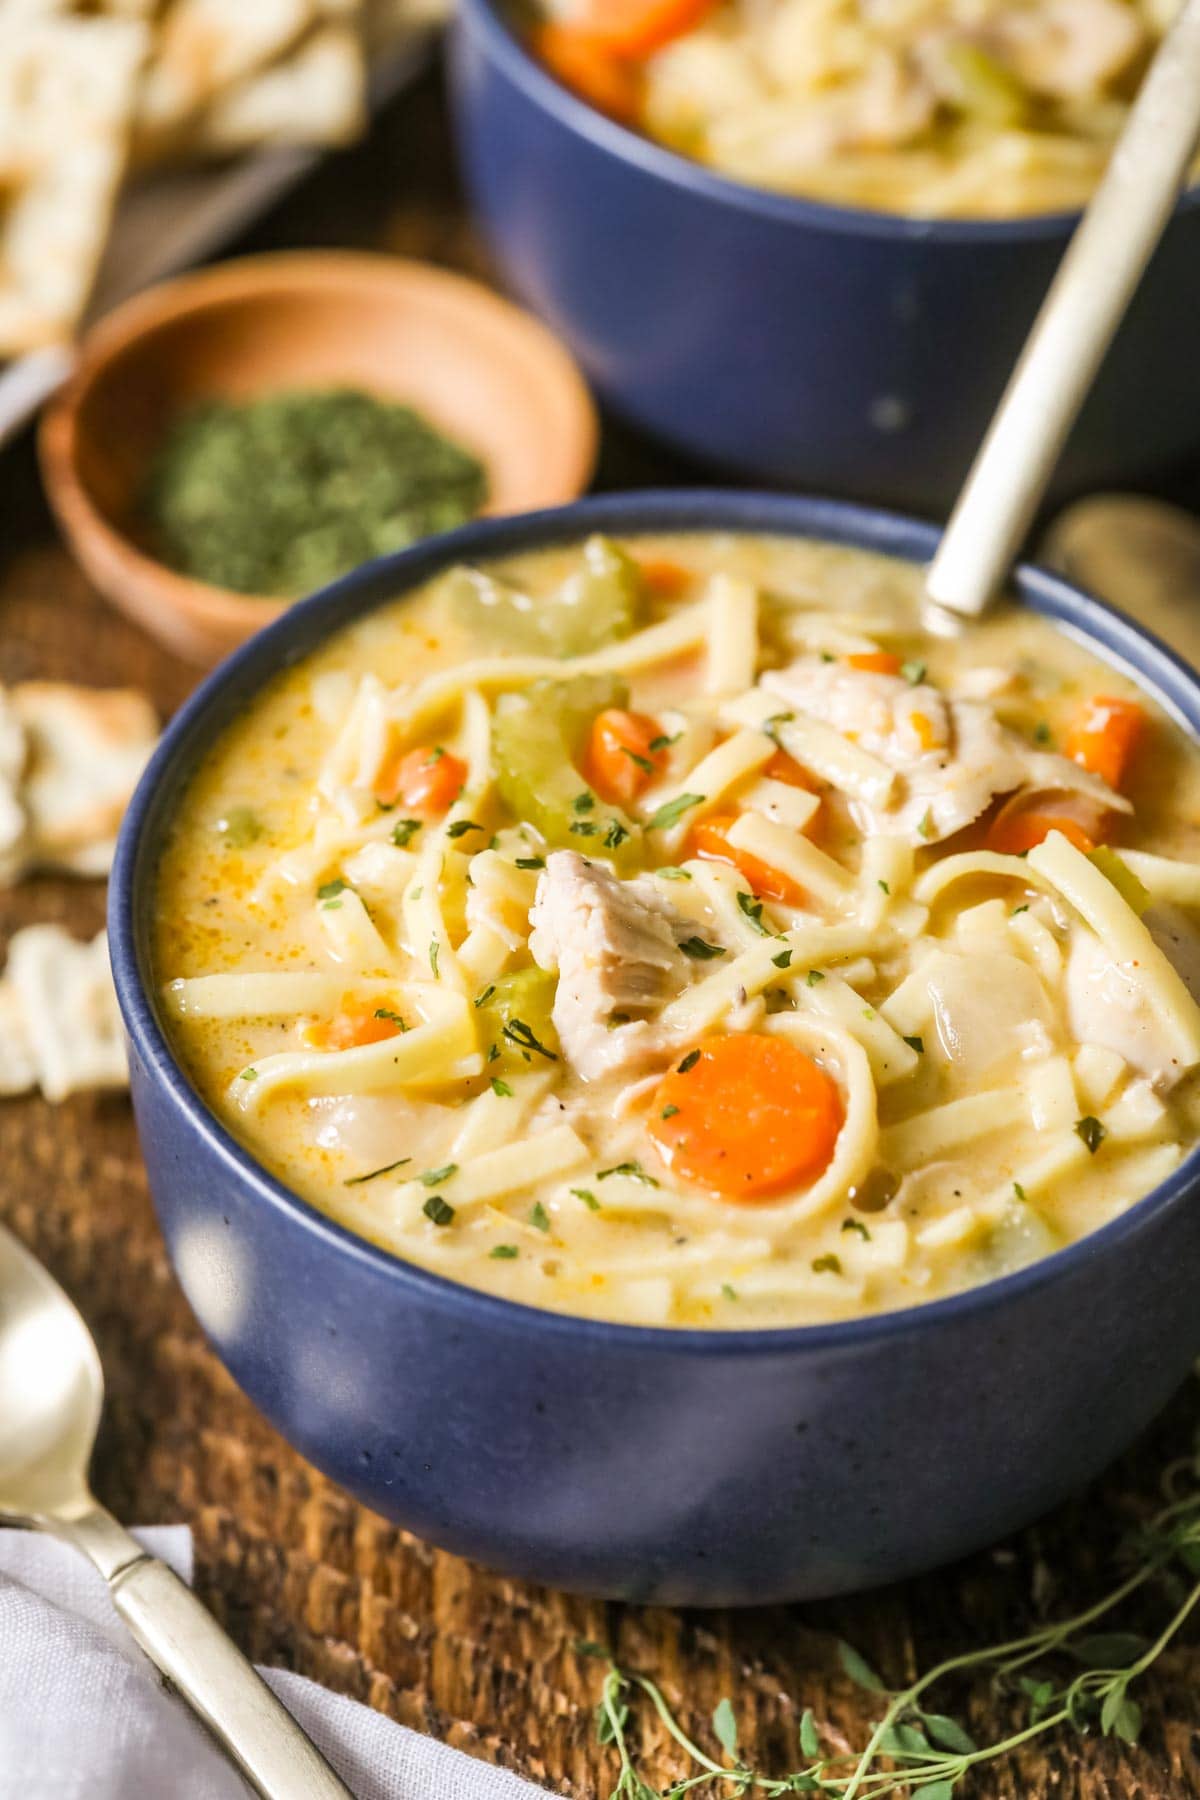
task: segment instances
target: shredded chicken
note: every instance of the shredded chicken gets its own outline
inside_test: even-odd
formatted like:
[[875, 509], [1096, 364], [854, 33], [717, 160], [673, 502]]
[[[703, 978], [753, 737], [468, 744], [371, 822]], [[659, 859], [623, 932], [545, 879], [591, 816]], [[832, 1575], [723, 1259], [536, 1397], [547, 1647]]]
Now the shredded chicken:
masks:
[[[1129, 971], [1112, 959], [1100, 940], [1089, 931], [1075, 931], [1067, 964], [1066, 991], [1071, 1034], [1080, 1042], [1096, 1044], [1116, 1052], [1162, 1093], [1173, 1087], [1186, 1072], [1172, 1052], [1170, 1041], [1135, 969]], [[1200, 1001], [1200, 934], [1193, 920], [1177, 907], [1159, 902], [1145, 913], [1143, 921], [1158, 945], [1174, 965], [1193, 997]]]
[[575, 1072], [587, 1080], [640, 1064], [658, 1048], [653, 1026], [644, 1015], [683, 987], [691, 975], [688, 959], [678, 947], [677, 933], [686, 933], [686, 924], [647, 882], [620, 880], [607, 868], [568, 850], [550, 854], [531, 910], [529, 948], [538, 966], [559, 976], [552, 1016], [565, 1056]]
[[1146, 30], [1134, 9], [1118, 0], [1038, 0], [1037, 5], [1003, 8], [983, 36], [1023, 84], [1033, 92], [1057, 99], [1086, 98], [1100, 94], [1113, 79], [1123, 73], [1147, 42]]
[[886, 810], [855, 806], [863, 829], [878, 834], [907, 836], [914, 844], [935, 843], [957, 833], [981, 815], [995, 797], [1025, 789], [1086, 794], [1102, 809], [1128, 810], [1130, 804], [1064, 756], [1036, 751], [998, 721], [990, 707], [978, 700], [947, 698], [926, 682], [911, 683], [902, 676], [859, 670], [806, 657], [762, 677], [762, 685], [794, 710], [829, 725], [904, 778], [900, 793]]

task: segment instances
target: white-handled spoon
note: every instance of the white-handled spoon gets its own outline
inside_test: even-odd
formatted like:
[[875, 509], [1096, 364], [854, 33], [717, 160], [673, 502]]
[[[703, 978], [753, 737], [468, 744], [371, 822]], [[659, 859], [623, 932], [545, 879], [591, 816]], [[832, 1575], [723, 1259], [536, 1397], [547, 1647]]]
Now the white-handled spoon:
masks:
[[8, 1230], [0, 1225], [0, 1521], [47, 1531], [84, 1551], [107, 1582], [114, 1604], [138, 1643], [209, 1728], [254, 1790], [267, 1800], [354, 1800], [352, 1795], [298, 1725], [187, 1586], [163, 1562], [151, 1556], [93, 1497], [86, 1478], [103, 1401], [103, 1377], [95, 1345], [80, 1315], [51, 1276]]
[[1068, 434], [1143, 273], [1171, 215], [1200, 140], [1200, 0], [1186, 0], [1147, 72], [1107, 171], [1067, 249], [959, 497], [925, 580], [930, 627], [946, 629], [955, 619], [979, 616], [1001, 588], [1035, 515]]

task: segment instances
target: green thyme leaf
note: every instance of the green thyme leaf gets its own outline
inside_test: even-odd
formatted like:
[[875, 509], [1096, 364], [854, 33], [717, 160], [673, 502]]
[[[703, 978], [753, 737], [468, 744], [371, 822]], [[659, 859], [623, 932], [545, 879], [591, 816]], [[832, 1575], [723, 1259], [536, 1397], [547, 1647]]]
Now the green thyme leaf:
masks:
[[699, 1049], [694, 1049], [685, 1055], [677, 1067], [677, 1073], [686, 1074], [699, 1062], [701, 1053]]
[[873, 1692], [883, 1693], [887, 1691], [884, 1683], [871, 1666], [854, 1647], [844, 1640], [839, 1640], [837, 1647], [839, 1660], [844, 1672], [856, 1685]]
[[763, 921], [763, 903], [751, 894], [739, 891], [736, 896], [738, 908], [759, 935], [768, 936], [774, 935]]
[[825, 976], [823, 972], [815, 969], [810, 969], [807, 974], [806, 979], [806, 985], [810, 988], [825, 980]]
[[471, 832], [482, 832], [485, 828], [472, 820], [461, 820], [454, 822], [447, 826], [447, 835], [449, 839], [456, 840]]
[[684, 793], [662, 804], [649, 819], [646, 826], [647, 830], [664, 830], [675, 824], [687, 811], [704, 802], [705, 796], [696, 794]]
[[492, 1077], [490, 1083], [492, 1092], [498, 1097], [513, 1097], [513, 1090], [507, 1083], [498, 1077]]
[[695, 960], [711, 960], [725, 955], [726, 951], [723, 947], [710, 944], [698, 936], [694, 935], [680, 942], [678, 947], [685, 955]]
[[423, 821], [410, 818], [399, 821], [393, 825], [391, 836], [392, 843], [397, 847], [403, 848], [407, 846], [413, 837], [421, 828]]
[[678, 867], [669, 865], [657, 868], [654, 873], [662, 879], [672, 881], [689, 881], [693, 878], [688, 871]]
[[343, 1185], [350, 1186], [359, 1185], [373, 1180], [378, 1177], [392, 1172], [401, 1167], [405, 1166], [411, 1162], [410, 1156], [401, 1158], [361, 1175], [346, 1179]]
[[456, 1216], [455, 1210], [441, 1195], [432, 1195], [423, 1203], [422, 1212], [431, 1222], [440, 1227], [449, 1226]]
[[510, 1244], [496, 1244], [489, 1253], [490, 1258], [494, 1260], [515, 1260], [519, 1255], [518, 1246]]
[[531, 1051], [552, 1062], [559, 1060], [557, 1054], [544, 1046], [524, 1021], [515, 1018], [502, 1025], [502, 1034], [524, 1051]]
[[597, 1180], [602, 1180], [614, 1175], [627, 1177], [656, 1188], [660, 1185], [657, 1179], [650, 1175], [638, 1161], [630, 1160], [597, 1172]]
[[712, 1721], [714, 1731], [722, 1747], [731, 1758], [736, 1758], [738, 1749], [738, 1727], [731, 1701], [727, 1698], [723, 1698], [714, 1711]]
[[518, 869], [527, 870], [540, 870], [545, 868], [545, 859], [539, 855], [529, 857], [519, 857], [515, 859], [515, 865]]
[[790, 967], [793, 952], [790, 947], [780, 952], [771, 959], [773, 966], [782, 969], [786, 969]]
[[454, 1162], [433, 1170], [423, 1173], [418, 1178], [422, 1185], [428, 1187], [440, 1186], [450, 1179], [458, 1171], [458, 1165]]
[[1074, 1127], [1075, 1131], [1092, 1155], [1096, 1153], [1107, 1134], [1105, 1127], [1098, 1119], [1090, 1115], [1086, 1115], [1077, 1121]]
[[317, 889], [317, 899], [322, 902], [330, 900], [347, 890], [348, 885], [344, 879], [337, 877], [321, 884]]
[[550, 1219], [542, 1202], [538, 1201], [534, 1203], [528, 1214], [529, 1221], [534, 1227], [543, 1232], [550, 1232]]
[[569, 1189], [570, 1194], [579, 1199], [590, 1211], [597, 1212], [601, 1210], [600, 1204], [593, 1193], [589, 1190], [578, 1188]]

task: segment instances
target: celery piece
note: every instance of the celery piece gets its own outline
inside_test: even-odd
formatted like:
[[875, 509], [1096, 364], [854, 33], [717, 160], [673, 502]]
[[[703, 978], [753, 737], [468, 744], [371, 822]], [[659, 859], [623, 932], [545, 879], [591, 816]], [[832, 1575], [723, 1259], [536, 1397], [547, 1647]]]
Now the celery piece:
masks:
[[558, 1058], [559, 1042], [550, 1016], [557, 987], [556, 976], [535, 967], [500, 976], [483, 995], [476, 1010], [488, 1074], [512, 1073], [534, 1065], [545, 1067]]
[[597, 712], [622, 704], [628, 694], [623, 684], [606, 677], [580, 677], [567, 682], [537, 681], [521, 692], [501, 697], [493, 721], [493, 755], [499, 796], [517, 819], [530, 824], [554, 847], [573, 849], [590, 858], [610, 860], [622, 871], [637, 864], [641, 846], [641, 828], [619, 808], [605, 803], [591, 791], [576, 767]]
[[442, 591], [454, 620], [488, 646], [520, 653], [561, 657], [581, 655], [628, 635], [640, 621], [645, 589], [636, 563], [615, 542], [595, 535], [582, 548], [580, 563], [556, 592], [535, 599], [504, 580], [469, 567], [454, 568], [443, 580]]
[[1023, 87], [1007, 68], [978, 45], [966, 40], [948, 46], [946, 55], [959, 89], [955, 99], [960, 108], [1001, 126], [1015, 126], [1021, 123], [1027, 113], [1027, 97]]

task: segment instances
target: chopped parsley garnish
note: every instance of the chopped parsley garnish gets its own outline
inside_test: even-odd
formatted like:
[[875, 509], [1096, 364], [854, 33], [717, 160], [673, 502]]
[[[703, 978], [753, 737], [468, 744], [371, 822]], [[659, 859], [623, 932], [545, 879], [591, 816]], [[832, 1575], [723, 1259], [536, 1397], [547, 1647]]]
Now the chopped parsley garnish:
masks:
[[657, 1188], [659, 1184], [656, 1178], [647, 1173], [639, 1161], [630, 1160], [597, 1172], [597, 1179], [602, 1180], [612, 1176], [623, 1176]]
[[1013, 1185], [1014, 1194], [1018, 1201], [1026, 1202], [1026, 1194], [1022, 1185], [1018, 1182], [1014, 1180]]
[[923, 1038], [919, 1035], [907, 1035], [902, 1039], [907, 1045], [919, 1055], [924, 1054], [924, 1047]]
[[447, 826], [447, 836], [451, 839], [458, 839], [470, 832], [482, 832], [485, 828], [472, 820], [458, 820]]
[[[783, 723], [793, 722], [795, 717], [794, 712], [784, 711], [769, 717], [763, 721], [761, 728], [766, 735], [776, 739], [776, 728]], [[832, 661], [832, 657], [822, 659]]]
[[428, 1187], [436, 1187], [451, 1179], [459, 1167], [456, 1163], [451, 1163], [433, 1170], [423, 1173], [418, 1178], [422, 1185]]
[[432, 766], [439, 762], [446, 754], [444, 747], [439, 745], [433, 747], [423, 766], [428, 767]]
[[1107, 1134], [1105, 1127], [1096, 1117], [1088, 1115], [1077, 1121], [1074, 1129], [1091, 1154], [1095, 1154]]
[[630, 835], [627, 829], [614, 817], [609, 822], [602, 841], [607, 848], [617, 849]]
[[830, 1272], [838, 1275], [842, 1274], [842, 1266], [837, 1255], [832, 1253], [826, 1253], [813, 1260], [811, 1267], [814, 1272]]
[[475, 998], [473, 1003], [476, 1008], [484, 1006], [493, 996], [496, 990], [494, 984], [488, 984]]
[[919, 660], [907, 661], [901, 665], [900, 672], [904, 679], [912, 685], [919, 685], [925, 681], [927, 670], [926, 664]]
[[443, 1227], [451, 1224], [456, 1215], [455, 1209], [440, 1195], [431, 1195], [425, 1202], [422, 1208], [423, 1213], [434, 1225]]
[[649, 746], [650, 752], [658, 752], [671, 747], [679, 741], [683, 734], [679, 732], [672, 735], [661, 734], [650, 740]]
[[842, 1232], [855, 1232], [865, 1241], [870, 1241], [871, 1237], [870, 1231], [861, 1221], [851, 1218], [845, 1218], [842, 1223], [840, 1228]]
[[825, 976], [822, 971], [815, 969], [809, 969], [806, 978], [806, 985], [811, 988], [824, 980]]
[[790, 967], [791, 960], [793, 952], [790, 947], [780, 952], [771, 959], [773, 966], [782, 969], [786, 969]]
[[515, 1260], [519, 1255], [519, 1250], [516, 1245], [508, 1244], [496, 1244], [489, 1253], [490, 1259], [497, 1260]]
[[1034, 729], [1033, 736], [1034, 742], [1042, 747], [1052, 742], [1052, 734], [1048, 723], [1044, 720], [1038, 722]]
[[515, 859], [515, 865], [518, 869], [527, 870], [540, 870], [545, 868], [545, 859], [540, 856], [532, 856], [528, 857], [519, 857]]
[[431, 941], [429, 949], [429, 959], [432, 973], [436, 979], [439, 976], [438, 967], [438, 962], [440, 947], [439, 942], [435, 939]]
[[700, 1061], [700, 1049], [694, 1049], [685, 1055], [677, 1067], [677, 1073], [684, 1074], [688, 1072]]
[[502, 1025], [503, 1035], [524, 1051], [532, 1051], [551, 1061], [558, 1061], [557, 1054], [549, 1050], [541, 1043], [527, 1024], [519, 1019], [512, 1019]]
[[886, 895], [890, 896], [890, 886], [888, 882], [881, 878], [877, 883], [880, 890]]
[[592, 811], [595, 806], [595, 797], [592, 793], [585, 791], [576, 796], [572, 803], [573, 811], [578, 814], [586, 813]]
[[647, 774], [652, 776], [655, 772], [655, 767], [650, 758], [639, 753], [624, 745], [619, 745], [621, 752], [627, 756], [634, 765]]
[[688, 871], [678, 867], [669, 865], [661, 867], [653, 872], [660, 878], [671, 881], [689, 881], [693, 878]]
[[597, 1212], [601, 1210], [600, 1204], [593, 1193], [589, 1190], [578, 1188], [569, 1189], [571, 1195], [579, 1199], [590, 1211]]
[[917, 826], [918, 833], [922, 838], [928, 840], [932, 835], [934, 827], [931, 808], [926, 810]]
[[763, 921], [763, 903], [751, 894], [739, 891], [736, 896], [738, 908], [759, 935], [768, 936], [774, 935]]
[[397, 847], [403, 848], [407, 846], [413, 837], [421, 828], [423, 821], [416, 819], [409, 818], [396, 822], [393, 826], [391, 834], [391, 841]]
[[1029, 907], [1028, 902], [1013, 909], [1010, 916], [1014, 918], [1019, 915], [1029, 911]]
[[739, 1297], [733, 1286], [727, 1282], [721, 1284], [721, 1292], [723, 1297], [732, 1302], [736, 1302]]
[[348, 885], [343, 878], [338, 877], [324, 883], [317, 888], [317, 899], [322, 902], [326, 902], [345, 892]]
[[580, 819], [570, 825], [569, 829], [572, 834], [588, 837], [599, 835], [599, 827], [595, 822]]
[[725, 955], [726, 951], [723, 947], [710, 944], [698, 936], [694, 935], [678, 944], [679, 949], [690, 958], [697, 960], [711, 960]]
[[662, 804], [647, 822], [647, 830], [664, 830], [675, 824], [687, 811], [704, 802], [705, 796], [696, 794], [684, 793]]
[[241, 1072], [239, 1079], [246, 1081], [252, 1081], [258, 1078], [258, 1072], [256, 1068], [252, 1067], [248, 1067]]
[[534, 1204], [529, 1213], [529, 1222], [537, 1229], [543, 1232], [550, 1232], [550, 1219], [543, 1204], [539, 1201]]
[[513, 1097], [513, 1090], [508, 1084], [498, 1077], [492, 1077], [490, 1083], [492, 1092], [498, 1097]]
[[660, 1115], [661, 1119], [666, 1120], [677, 1115], [680, 1109], [676, 1105], [670, 1104], [663, 1108]]
[[375, 1009], [374, 1018], [387, 1021], [395, 1024], [401, 1032], [406, 1032], [408, 1028], [406, 1022], [398, 1012], [385, 1007]]
[[370, 1171], [364, 1174], [346, 1179], [343, 1185], [350, 1186], [359, 1185], [370, 1181], [380, 1176], [390, 1173], [411, 1162], [411, 1157], [403, 1157], [393, 1162]]

